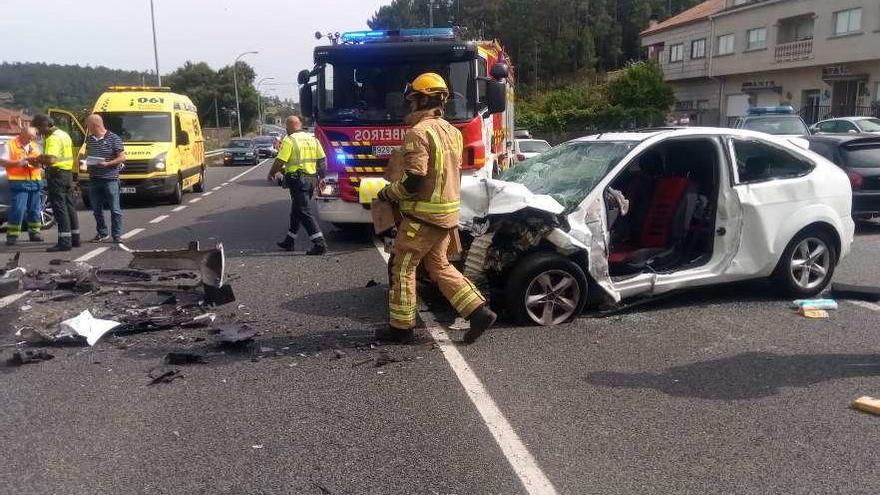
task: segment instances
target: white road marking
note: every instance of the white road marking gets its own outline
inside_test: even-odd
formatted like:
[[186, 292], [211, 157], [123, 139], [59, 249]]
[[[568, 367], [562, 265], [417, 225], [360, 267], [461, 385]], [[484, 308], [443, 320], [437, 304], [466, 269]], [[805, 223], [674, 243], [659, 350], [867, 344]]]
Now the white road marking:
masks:
[[220, 185], [222, 186], [226, 186], [230, 184], [229, 182], [225, 182]]
[[181, 205], [171, 210], [173, 212], [177, 212], [182, 211], [188, 208], [189, 207], [185, 205]]
[[233, 177], [233, 178], [229, 179], [229, 182], [233, 182], [237, 180], [245, 175], [269, 161], [269, 159], [267, 159], [263, 161], [245, 171], [240, 174]]
[[201, 197], [197, 197], [192, 199], [188, 202], [191, 204], [196, 203], [202, 200], [202, 198]]
[[145, 231], [145, 229], [143, 228], [136, 228], [126, 233], [121, 236], [121, 239], [126, 240], [131, 238], [140, 233]]
[[218, 191], [223, 187], [219, 186], [215, 186], [217, 187], [212, 188], [212, 191]]
[[0, 299], [0, 308], [3, 308], [14, 303], [29, 293], [29, 291], [25, 291], [25, 292], [14, 294], [1, 298]]
[[[469, 398], [475, 407], [527, 492], [532, 495], [553, 495], [558, 494], [554, 486], [539, 467], [536, 460], [528, 450], [478, 378], [456, 347], [449, 339], [445, 331], [434, 319], [432, 314], [427, 311], [421, 313], [432, 337], [438, 345], [443, 355], [454, 372]], [[387, 264], [391, 256], [386, 253], [382, 244], [374, 237], [374, 244]]]
[[169, 215], [161, 215], [149, 221], [150, 224], [157, 224], [169, 218]]
[[850, 300], [849, 303], [874, 311], [880, 312], [880, 305], [866, 301]]
[[202, 194], [202, 197], [206, 197], [212, 195], [213, 193], [213, 191], [209, 191]]
[[102, 254], [110, 249], [109, 247], [98, 247], [89, 252], [74, 260], [76, 262], [84, 262], [92, 259]]

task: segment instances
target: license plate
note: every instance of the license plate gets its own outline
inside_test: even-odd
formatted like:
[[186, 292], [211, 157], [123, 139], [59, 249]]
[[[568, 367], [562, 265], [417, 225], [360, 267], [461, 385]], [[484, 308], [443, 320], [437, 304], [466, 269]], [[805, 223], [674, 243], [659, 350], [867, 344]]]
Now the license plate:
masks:
[[397, 146], [389, 146], [372, 146], [372, 154], [378, 156], [387, 156], [393, 154], [394, 150], [398, 148]]
[[121, 187], [119, 191], [123, 194], [135, 194], [136, 192], [136, 188], [134, 187]]

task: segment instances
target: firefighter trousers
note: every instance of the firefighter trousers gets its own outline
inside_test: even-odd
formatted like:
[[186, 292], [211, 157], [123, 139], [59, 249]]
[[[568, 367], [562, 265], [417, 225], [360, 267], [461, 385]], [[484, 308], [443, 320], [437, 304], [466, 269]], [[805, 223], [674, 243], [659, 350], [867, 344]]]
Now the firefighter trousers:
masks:
[[437, 284], [443, 294], [459, 314], [466, 318], [485, 302], [484, 298], [471, 282], [464, 277], [448, 260], [447, 253], [454, 231], [408, 218], [404, 218], [399, 228], [393, 251], [391, 270], [391, 281], [389, 299], [390, 326], [404, 331], [415, 327], [417, 314], [416, 273], [418, 267], [422, 262], [432, 281]]

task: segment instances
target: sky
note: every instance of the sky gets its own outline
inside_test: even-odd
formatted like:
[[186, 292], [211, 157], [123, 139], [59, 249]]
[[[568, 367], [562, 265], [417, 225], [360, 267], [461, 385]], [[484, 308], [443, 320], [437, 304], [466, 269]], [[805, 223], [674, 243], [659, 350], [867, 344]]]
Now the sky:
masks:
[[[206, 62], [215, 69], [232, 64], [237, 55], [246, 51], [260, 51], [241, 58], [256, 69], [258, 80], [263, 77], [275, 77], [274, 81], [263, 82], [261, 93], [294, 99], [296, 74], [299, 70], [312, 67], [313, 46], [327, 42], [314, 39], [315, 32], [340, 32], [367, 29], [366, 21], [386, 0], [153, 0], [155, 6], [160, 70], [163, 74], [171, 72], [188, 60]], [[39, 2], [18, 2], [14, 0], [0, 0], [0, 6], [5, 7], [0, 24], [5, 42], [0, 44], [0, 62], [38, 62], [103, 66], [118, 69], [153, 71], [155, 67], [150, 18], [150, 0], [43, 0]], [[63, 24], [54, 24], [53, 19], [59, 19]]]

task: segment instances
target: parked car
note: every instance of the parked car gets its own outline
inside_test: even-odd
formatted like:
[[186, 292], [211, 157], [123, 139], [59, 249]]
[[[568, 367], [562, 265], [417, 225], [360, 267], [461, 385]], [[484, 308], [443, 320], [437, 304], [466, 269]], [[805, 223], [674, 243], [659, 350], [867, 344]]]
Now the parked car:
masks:
[[253, 140], [248, 138], [237, 138], [231, 140], [228, 144], [223, 156], [224, 160], [224, 165], [244, 164], [257, 165], [259, 161], [258, 153]]
[[253, 139], [259, 158], [268, 158], [275, 157], [278, 151], [276, 147], [276, 141], [274, 137], [266, 135], [268, 136], [258, 136]]
[[545, 140], [531, 139], [514, 139], [514, 150], [516, 158], [516, 161], [520, 162], [544, 152], [551, 148], [550, 144]]
[[844, 117], [840, 118], [834, 118], [821, 121], [815, 124], [811, 128], [811, 132], [820, 134], [841, 133], [865, 133], [880, 134], [880, 119], [873, 117]]
[[738, 119], [736, 123], [735, 128], [761, 132], [773, 135], [792, 137], [801, 137], [811, 135], [810, 131], [803, 119], [789, 106], [781, 106], [779, 107], [754, 107], [749, 109], [747, 115]]
[[847, 175], [830, 161], [786, 139], [744, 130], [693, 127], [595, 135], [567, 142], [502, 173], [499, 180], [465, 177], [462, 186], [461, 227], [465, 252], [465, 274], [490, 291], [492, 304], [518, 321], [546, 326], [565, 322], [580, 314], [588, 302], [595, 305], [657, 295], [680, 289], [769, 277], [777, 287], [792, 297], [809, 297], [820, 293], [831, 280], [836, 266], [850, 251], [855, 226], [851, 217], [852, 193]]
[[831, 161], [841, 168], [849, 178], [853, 193], [852, 217], [862, 220], [880, 217], [880, 136], [874, 136], [862, 134], [838, 134], [836, 135], [819, 135], [808, 138], [810, 149]]

